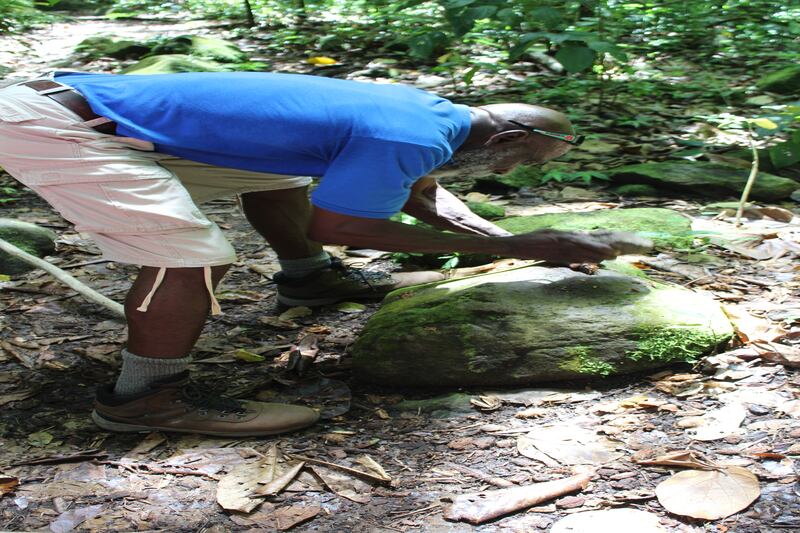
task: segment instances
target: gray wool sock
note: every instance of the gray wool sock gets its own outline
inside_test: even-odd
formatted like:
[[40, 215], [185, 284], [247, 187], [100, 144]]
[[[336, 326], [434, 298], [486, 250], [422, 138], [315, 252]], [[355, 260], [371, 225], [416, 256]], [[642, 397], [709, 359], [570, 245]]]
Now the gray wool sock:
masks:
[[279, 259], [279, 264], [284, 275], [290, 278], [300, 278], [312, 273], [317, 270], [327, 267], [331, 264], [331, 260], [329, 254], [323, 250], [317, 255], [305, 258], [288, 260]]
[[113, 393], [120, 395], [131, 395], [147, 390], [150, 384], [180, 373], [187, 369], [191, 356], [175, 359], [141, 357], [131, 353], [124, 348], [121, 353], [123, 362], [121, 372], [118, 378]]

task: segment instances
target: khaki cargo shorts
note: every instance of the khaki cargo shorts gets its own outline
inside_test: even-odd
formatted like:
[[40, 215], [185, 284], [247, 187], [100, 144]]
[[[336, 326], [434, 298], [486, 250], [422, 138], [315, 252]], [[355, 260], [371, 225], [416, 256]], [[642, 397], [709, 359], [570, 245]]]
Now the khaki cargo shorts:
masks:
[[236, 258], [234, 250], [217, 225], [210, 221], [196, 206], [208, 201], [247, 192], [287, 189], [307, 186], [312, 178], [245, 171], [207, 165], [155, 152], [152, 143], [135, 139], [103, 134], [92, 129], [79, 116], [60, 104], [26, 86], [14, 85], [0, 90], [0, 166], [15, 178], [41, 196], [79, 231], [90, 235], [109, 260], [147, 266], [171, 268], [186, 267], [206, 267], [232, 263]]

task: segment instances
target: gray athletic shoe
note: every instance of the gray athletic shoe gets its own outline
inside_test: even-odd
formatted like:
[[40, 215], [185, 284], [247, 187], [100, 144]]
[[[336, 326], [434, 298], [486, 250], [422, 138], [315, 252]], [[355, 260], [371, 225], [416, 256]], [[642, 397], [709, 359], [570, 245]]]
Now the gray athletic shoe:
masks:
[[113, 393], [113, 385], [98, 389], [92, 419], [102, 429], [117, 432], [138, 432], [167, 431], [229, 437], [267, 436], [299, 430], [315, 423], [319, 417], [317, 411], [304, 406], [240, 400], [225, 397], [217, 391], [203, 388], [190, 382], [188, 371], [157, 382], [144, 392], [122, 397]]
[[446, 275], [440, 272], [426, 271], [390, 274], [345, 267], [339, 259], [332, 259], [331, 265], [301, 278], [290, 278], [279, 272], [272, 277], [278, 288], [278, 302], [288, 306], [317, 306], [358, 299], [379, 299], [395, 289], [447, 279]]

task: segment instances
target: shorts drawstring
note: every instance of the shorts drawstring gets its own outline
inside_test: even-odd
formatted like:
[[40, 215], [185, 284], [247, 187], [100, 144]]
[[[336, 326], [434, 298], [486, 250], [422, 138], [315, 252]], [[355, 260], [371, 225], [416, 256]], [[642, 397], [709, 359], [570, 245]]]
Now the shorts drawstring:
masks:
[[[215, 298], [211, 274], [211, 266], [203, 266], [205, 286], [210, 297], [211, 307], [211, 314], [215, 316], [223, 314], [217, 299]], [[146, 312], [155, 293], [162, 283], [166, 273], [166, 267], [160, 267], [157, 274], [152, 287], [140, 306], [135, 310], [142, 312]]]
[[211, 271], [211, 266], [204, 266], [204, 272], [205, 284], [210, 298], [211, 304], [211, 312], [212, 316], [215, 316], [223, 314], [221, 310], [220, 306], [214, 294], [214, 290], [212, 282]]
[[140, 306], [136, 309], [137, 311], [146, 312], [151, 301], [156, 291], [161, 284], [165, 276], [166, 271], [166, 267], [160, 267], [152, 287]]

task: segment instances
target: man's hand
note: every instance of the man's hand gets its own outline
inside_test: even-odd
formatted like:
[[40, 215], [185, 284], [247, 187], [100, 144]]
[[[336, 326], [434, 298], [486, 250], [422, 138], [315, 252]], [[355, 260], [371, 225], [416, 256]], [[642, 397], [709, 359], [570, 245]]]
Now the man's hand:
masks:
[[448, 233], [394, 222], [382, 219], [369, 219], [341, 214], [315, 207], [308, 236], [315, 241], [391, 251], [416, 252], [459, 252], [487, 254], [526, 259], [537, 259], [557, 263], [597, 262], [619, 256], [621, 251], [598, 239], [593, 238], [591, 234], [550, 230], [537, 231], [521, 235], [491, 236], [457, 233]]
[[506, 255], [517, 258], [526, 259], [536, 259], [559, 264], [584, 263], [598, 263], [605, 260], [614, 258], [621, 253], [612, 246], [586, 233], [551, 230], [542, 230], [503, 238], [509, 247]]
[[411, 194], [402, 211], [439, 229], [453, 231], [460, 233], [493, 236], [510, 236], [509, 232], [473, 213], [464, 203], [451, 193], [439, 185], [435, 179], [430, 177], [425, 177], [418, 180], [412, 188]]

